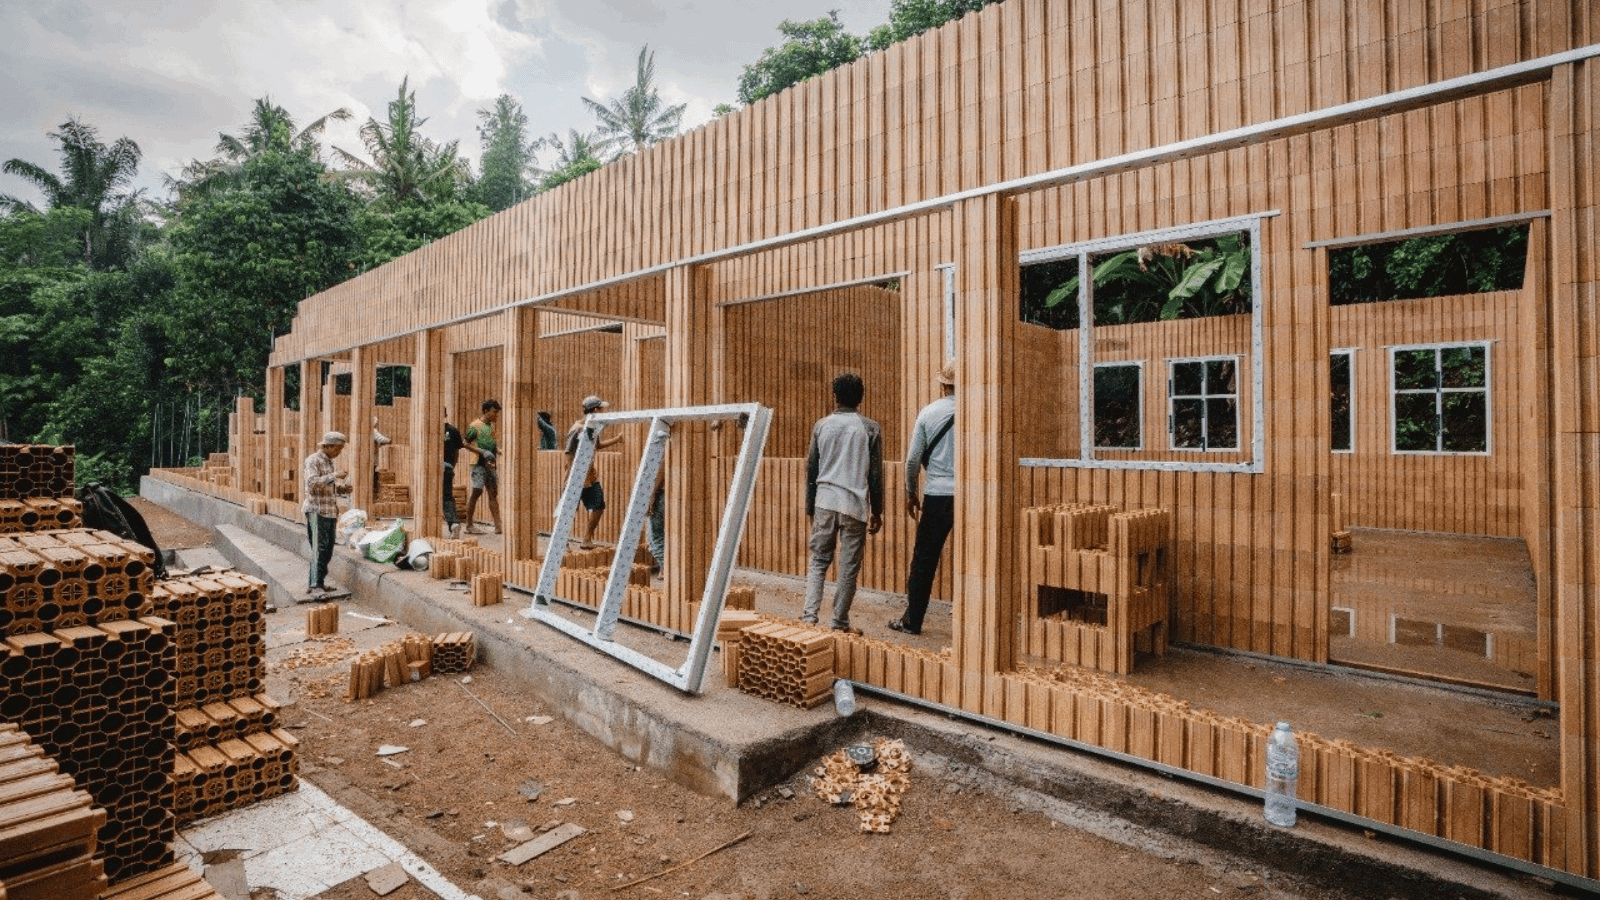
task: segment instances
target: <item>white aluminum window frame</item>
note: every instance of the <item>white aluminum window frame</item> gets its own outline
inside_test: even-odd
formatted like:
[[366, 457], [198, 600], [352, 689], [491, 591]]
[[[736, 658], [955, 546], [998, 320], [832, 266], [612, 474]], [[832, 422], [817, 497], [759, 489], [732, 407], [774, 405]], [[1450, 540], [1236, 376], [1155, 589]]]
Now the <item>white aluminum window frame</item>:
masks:
[[[1227, 361], [1234, 363], [1236, 373], [1239, 369], [1239, 359], [1238, 355], [1222, 354], [1207, 356], [1185, 357], [1172, 357], [1165, 360], [1168, 370], [1167, 377], [1168, 449], [1171, 452], [1215, 453], [1236, 453], [1240, 451], [1239, 441], [1228, 447], [1179, 447], [1174, 444], [1176, 415], [1175, 404], [1180, 399], [1201, 400], [1202, 418], [1202, 440], [1209, 432], [1209, 400], [1229, 398], [1235, 400], [1235, 433], [1237, 438], [1241, 425], [1238, 409], [1239, 396], [1236, 389], [1233, 394], [1210, 394], [1205, 392], [1210, 378], [1205, 371], [1205, 363]], [[1175, 389], [1175, 366], [1188, 363], [1202, 363], [1201, 394], [1176, 394]]]
[[1342, 355], [1347, 357], [1347, 366], [1349, 377], [1348, 391], [1349, 409], [1349, 420], [1347, 437], [1349, 446], [1344, 449], [1332, 448], [1331, 420], [1330, 424], [1330, 453], [1354, 455], [1356, 445], [1357, 401], [1356, 383], [1357, 379], [1356, 368], [1356, 357], [1359, 347], [1333, 348], [1329, 353], [1330, 361], [1330, 419], [1331, 415], [1332, 387], [1331, 382], [1331, 365], [1332, 357]]
[[[1145, 376], [1145, 360], [1100, 361], [1093, 364], [1091, 375], [1103, 368], [1135, 368], [1137, 377], [1135, 397], [1137, 407], [1136, 420], [1138, 428], [1138, 440], [1134, 446], [1129, 447], [1102, 445], [1095, 444], [1096, 451], [1122, 452], [1142, 451], [1145, 447]], [[1094, 401], [1093, 386], [1091, 381], [1091, 405]], [[1094, 412], [1091, 408], [1091, 426], [1094, 422]]]
[[[1388, 346], [1387, 374], [1388, 378], [1389, 446], [1391, 454], [1399, 456], [1486, 457], [1494, 454], [1493, 431], [1493, 388], [1494, 380], [1492, 340], [1451, 341]], [[1402, 394], [1434, 394], [1436, 416], [1441, 417], [1444, 394], [1482, 393], [1484, 397], [1485, 449], [1481, 451], [1437, 450], [1400, 450], [1397, 446], [1397, 399]], [[1395, 381], [1395, 367], [1396, 353], [1429, 349], [1435, 353], [1435, 370], [1438, 371], [1440, 357], [1445, 349], [1482, 348], [1484, 355], [1484, 385], [1480, 388], [1469, 388], [1397, 389]], [[1436, 449], [1442, 446], [1443, 432], [1442, 420], [1436, 429], [1435, 438]]]
[[[1265, 301], [1262, 278], [1262, 220], [1279, 214], [1278, 209], [1257, 213], [1026, 251], [1019, 255], [1019, 264], [1025, 265], [1077, 257], [1079, 274], [1079, 343], [1078, 366], [1080, 457], [1075, 459], [1025, 458], [1018, 461], [1023, 467], [1131, 469], [1258, 474], [1264, 471], [1266, 429], [1263, 385], [1264, 379], [1264, 331], [1261, 311]], [[1209, 462], [1194, 460], [1097, 459], [1092, 436], [1091, 383], [1093, 359], [1092, 284], [1090, 256], [1149, 244], [1204, 239], [1241, 231], [1250, 233], [1251, 257], [1250, 274], [1252, 289], [1250, 363], [1251, 404], [1251, 436], [1247, 459], [1235, 462]]]
[[[531, 604], [520, 614], [551, 627], [650, 676], [692, 695], [700, 691], [742, 534], [773, 411], [756, 403], [590, 414], [580, 428], [578, 444], [556, 511], [556, 518]], [[612, 640], [633, 566], [632, 551], [615, 554], [601, 602], [591, 628], [551, 610], [557, 578], [577, 514], [584, 478], [595, 455], [599, 434], [610, 425], [646, 422], [650, 427], [616, 547], [637, 547], [674, 424], [716, 421], [738, 421], [744, 433], [712, 555], [699, 611], [684, 662], [675, 667]]]

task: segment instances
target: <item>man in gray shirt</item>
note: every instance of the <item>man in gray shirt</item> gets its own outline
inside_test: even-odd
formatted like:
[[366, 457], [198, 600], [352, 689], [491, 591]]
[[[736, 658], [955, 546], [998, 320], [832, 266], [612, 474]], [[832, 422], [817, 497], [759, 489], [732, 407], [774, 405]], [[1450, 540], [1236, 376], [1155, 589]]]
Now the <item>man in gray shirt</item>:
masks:
[[832, 629], [860, 633], [849, 626], [849, 614], [855, 591], [866, 535], [878, 533], [882, 524], [883, 491], [881, 430], [877, 423], [856, 412], [865, 392], [860, 376], [848, 372], [834, 378], [831, 388], [839, 408], [815, 424], [807, 453], [806, 515], [811, 519], [810, 558], [802, 621], [817, 624], [825, 576], [838, 548], [839, 566], [831, 624]]
[[[903, 616], [888, 623], [890, 630], [911, 634], [920, 634], [942, 550], [953, 524], [955, 437], [952, 431], [955, 413], [954, 363], [945, 366], [938, 376], [942, 395], [922, 409], [914, 424], [905, 460], [906, 510], [918, 522], [912, 558], [907, 579], [907, 607]], [[918, 476], [921, 469], [927, 470], [919, 501]]]

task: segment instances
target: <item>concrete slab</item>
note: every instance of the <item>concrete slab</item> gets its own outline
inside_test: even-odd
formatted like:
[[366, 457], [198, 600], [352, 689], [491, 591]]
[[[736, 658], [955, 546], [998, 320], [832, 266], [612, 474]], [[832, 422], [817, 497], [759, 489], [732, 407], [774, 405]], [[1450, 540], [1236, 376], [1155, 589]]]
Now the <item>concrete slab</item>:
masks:
[[280, 900], [305, 900], [353, 878], [394, 864], [443, 900], [480, 900], [457, 887], [415, 854], [303, 779], [299, 789], [198, 823], [181, 831], [175, 849], [178, 859], [196, 869], [205, 854], [225, 849], [237, 851], [244, 864], [245, 878], [252, 891], [270, 887]]

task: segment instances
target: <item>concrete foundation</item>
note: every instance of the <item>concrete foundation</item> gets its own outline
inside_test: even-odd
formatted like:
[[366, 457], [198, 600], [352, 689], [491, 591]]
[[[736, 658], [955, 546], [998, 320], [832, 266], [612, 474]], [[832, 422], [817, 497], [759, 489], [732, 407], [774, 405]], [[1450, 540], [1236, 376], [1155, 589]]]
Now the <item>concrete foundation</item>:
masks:
[[[650, 767], [697, 791], [739, 802], [787, 779], [818, 757], [867, 732], [903, 738], [913, 751], [940, 756], [1028, 806], [1041, 808], [1065, 824], [1098, 831], [1115, 840], [1147, 842], [1178, 838], [1239, 855], [1359, 897], [1470, 898], [1549, 896], [1547, 882], [1401, 842], [1373, 838], [1360, 830], [1304, 815], [1292, 831], [1266, 825], [1256, 801], [932, 712], [858, 693], [861, 710], [847, 719], [836, 718], [830, 705], [807, 711], [772, 704], [724, 687], [717, 676], [700, 696], [687, 696], [515, 613], [527, 598], [515, 593], [499, 606], [479, 607], [427, 576], [363, 560], [347, 548], [338, 548], [330, 567], [330, 579], [351, 591], [358, 603], [424, 632], [471, 631], [476, 633], [483, 664], [505, 673], [584, 731], [628, 760]], [[142, 496], [216, 532], [216, 547], [238, 568], [269, 582], [272, 600], [282, 608], [302, 599], [308, 544], [303, 523], [249, 514], [242, 507], [164, 482], [144, 479]]]

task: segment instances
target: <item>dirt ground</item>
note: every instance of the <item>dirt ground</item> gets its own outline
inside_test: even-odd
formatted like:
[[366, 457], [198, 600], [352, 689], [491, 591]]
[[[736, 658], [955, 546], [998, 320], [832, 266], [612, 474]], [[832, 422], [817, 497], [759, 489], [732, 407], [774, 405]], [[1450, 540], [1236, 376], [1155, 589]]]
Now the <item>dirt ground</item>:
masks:
[[[1006, 794], [966, 767], [916, 754], [901, 816], [887, 835], [860, 833], [854, 810], [829, 806], [813, 795], [804, 774], [740, 806], [696, 794], [615, 756], [541, 704], [507, 687], [508, 678], [479, 666], [464, 685], [459, 676], [430, 678], [355, 704], [332, 697], [293, 697], [286, 718], [301, 742], [304, 776], [415, 851], [457, 885], [484, 898], [685, 897], [722, 900], [797, 897], [959, 898], [1022, 897], [1335, 897], [1267, 870], [1168, 842], [1118, 844], [1062, 824], [1024, 800]], [[522, 825], [536, 831], [570, 821], [588, 830], [559, 849], [517, 867], [494, 858], [519, 842], [506, 835]], [[321, 894], [322, 900], [364, 900], [374, 895], [359, 878]], [[631, 888], [619, 886], [672, 868], [748, 833], [748, 838], [683, 868]], [[422, 900], [434, 894], [413, 883], [389, 896], [395, 900]], [[323, 680], [322, 669], [302, 669], [290, 678], [312, 685]], [[384, 743], [411, 748], [385, 761], [374, 754]], [[466, 689], [510, 726], [501, 725]]]

